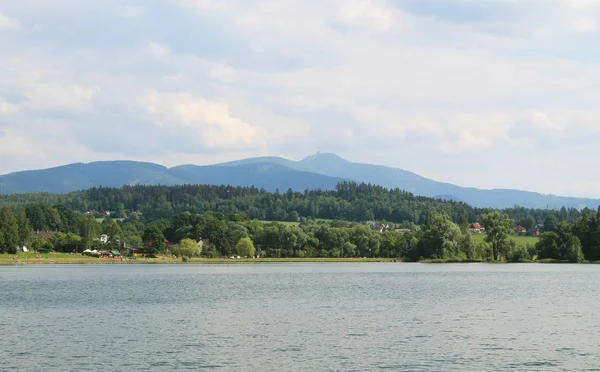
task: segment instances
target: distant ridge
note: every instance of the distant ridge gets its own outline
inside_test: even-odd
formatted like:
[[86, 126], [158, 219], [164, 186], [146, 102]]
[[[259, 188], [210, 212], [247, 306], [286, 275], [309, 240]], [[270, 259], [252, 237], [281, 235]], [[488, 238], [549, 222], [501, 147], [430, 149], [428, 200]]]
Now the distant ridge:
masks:
[[485, 190], [458, 186], [429, 179], [409, 171], [384, 166], [350, 162], [332, 153], [318, 153], [297, 161], [276, 157], [258, 157], [205, 166], [185, 165], [168, 168], [158, 164], [130, 161], [113, 161], [73, 164], [41, 170], [18, 172], [0, 176], [0, 191], [6, 194], [42, 192], [65, 193], [97, 186], [114, 187], [137, 184], [158, 185], [205, 184], [227, 184], [237, 186], [253, 186], [274, 192], [278, 189], [282, 192], [290, 188], [295, 191], [303, 191], [307, 189], [334, 189], [337, 183], [347, 180], [374, 184], [390, 188], [400, 188], [414, 194], [448, 200], [461, 201], [476, 207], [504, 208], [518, 206], [529, 208], [599, 208], [600, 199], [564, 197], [527, 191], [504, 189]]

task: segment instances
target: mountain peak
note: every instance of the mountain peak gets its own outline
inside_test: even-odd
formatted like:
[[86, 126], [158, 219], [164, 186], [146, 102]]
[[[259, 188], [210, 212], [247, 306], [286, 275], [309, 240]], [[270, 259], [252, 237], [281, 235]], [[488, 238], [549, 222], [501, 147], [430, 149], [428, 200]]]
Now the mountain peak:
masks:
[[346, 163], [347, 161], [336, 154], [332, 153], [324, 153], [318, 152], [301, 160], [301, 163], [307, 163], [317, 161], [321, 162], [325, 161], [326, 162], [342, 162]]

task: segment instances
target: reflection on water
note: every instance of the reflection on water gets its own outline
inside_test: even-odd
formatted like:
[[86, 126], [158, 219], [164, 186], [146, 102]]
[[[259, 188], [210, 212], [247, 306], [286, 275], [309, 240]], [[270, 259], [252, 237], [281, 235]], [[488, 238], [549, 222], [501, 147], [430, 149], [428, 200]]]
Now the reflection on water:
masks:
[[0, 369], [37, 370], [189, 370], [208, 369], [245, 371], [408, 370], [581, 370], [600, 367], [600, 357], [596, 350], [599, 341], [600, 265], [487, 265], [481, 264], [431, 265], [423, 264], [371, 263], [299, 264], [34, 266], [0, 267]]

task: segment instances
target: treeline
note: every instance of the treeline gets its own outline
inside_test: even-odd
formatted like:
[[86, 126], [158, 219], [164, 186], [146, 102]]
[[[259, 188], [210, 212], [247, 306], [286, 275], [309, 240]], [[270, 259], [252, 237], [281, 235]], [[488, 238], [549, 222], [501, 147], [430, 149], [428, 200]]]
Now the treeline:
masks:
[[[24, 247], [34, 251], [53, 250], [64, 252], [72, 252], [91, 247], [95, 244], [99, 244], [99, 235], [106, 231], [110, 232], [121, 229], [115, 220], [107, 220], [101, 224], [97, 222], [95, 218], [69, 209], [63, 205], [48, 206], [41, 204], [31, 204], [20, 209], [14, 210], [7, 206], [0, 206], [0, 253], [15, 254]], [[113, 240], [114, 247], [118, 247], [122, 244]], [[46, 239], [49, 231], [52, 239]], [[134, 238], [134, 242], [139, 241]]]
[[[53, 250], [65, 252], [80, 252], [85, 249], [116, 250], [131, 247], [153, 254], [202, 255], [208, 257], [219, 257], [248, 252], [265, 257], [375, 257], [396, 258], [408, 261], [431, 260], [474, 261], [501, 261], [524, 262], [536, 259], [549, 259], [573, 262], [600, 260], [600, 212], [583, 215], [572, 224], [551, 215], [545, 219], [545, 230], [536, 245], [520, 245], [510, 238], [515, 221], [506, 214], [496, 211], [481, 216], [481, 222], [486, 231], [485, 242], [475, 242], [470, 232], [467, 213], [463, 213], [458, 224], [445, 212], [428, 212], [422, 225], [410, 231], [380, 230], [379, 226], [339, 220], [325, 221], [308, 221], [303, 224], [267, 223], [236, 213], [207, 212], [199, 213], [183, 212], [166, 219], [146, 221], [138, 213], [122, 220], [106, 217], [101, 224], [91, 215], [67, 209], [64, 205], [47, 206], [40, 204], [31, 204], [15, 210], [5, 206], [0, 207], [0, 253], [15, 253], [24, 245], [34, 250]], [[36, 234], [38, 230], [48, 230], [55, 231], [50, 238]], [[105, 235], [105, 241], [99, 241], [100, 234]]]
[[[178, 214], [169, 219], [158, 220], [145, 226], [136, 218], [125, 219], [117, 227], [114, 221], [105, 221], [103, 229], [114, 242], [123, 239], [132, 242], [136, 241], [152, 253], [177, 252], [185, 251], [181, 246], [190, 246], [190, 241], [203, 243], [203, 248], [197, 253], [209, 257], [219, 257], [240, 254], [240, 246], [246, 247], [248, 242], [252, 245], [252, 252], [263, 257], [324, 257], [337, 258], [360, 257], [375, 258], [379, 257], [396, 258], [407, 261], [435, 260], [454, 261], [499, 261], [526, 262], [536, 259], [549, 259], [572, 262], [600, 259], [600, 212], [592, 216], [583, 216], [573, 224], [558, 221], [556, 217], [547, 218], [548, 231], [544, 232], [537, 244], [520, 245], [511, 238], [514, 222], [508, 215], [496, 211], [482, 216], [481, 221], [487, 232], [483, 242], [476, 242], [469, 230], [466, 213], [461, 216], [461, 223], [455, 224], [447, 213], [431, 213], [427, 215], [423, 225], [412, 231], [381, 230], [375, 226], [345, 221], [311, 222], [299, 225], [274, 222], [268, 223], [250, 219], [244, 215], [213, 212], [198, 214], [187, 212]], [[112, 225], [112, 231], [106, 228]]]
[[[344, 182], [337, 185], [336, 190], [307, 190], [303, 192], [290, 191], [272, 193], [253, 187], [244, 187], [201, 185], [167, 186], [125, 186], [121, 188], [96, 188], [64, 195], [38, 194], [16, 195], [5, 197], [0, 202], [22, 208], [31, 203], [50, 205], [61, 204], [70, 209], [82, 212], [91, 210], [111, 212], [113, 216], [125, 218], [133, 212], [141, 212], [146, 222], [171, 218], [175, 215], [187, 211], [198, 214], [210, 211], [233, 214], [242, 214], [252, 219], [295, 222], [305, 219], [327, 219], [360, 222], [372, 220], [423, 225], [429, 213], [446, 213], [456, 224], [465, 213], [470, 222], [480, 221], [482, 216], [494, 210], [486, 208], [473, 208], [465, 203], [417, 196], [399, 189], [388, 189], [371, 184]], [[562, 208], [558, 211], [515, 207], [500, 211], [527, 228], [543, 223], [549, 215], [554, 215], [561, 221], [572, 223], [583, 215], [592, 215], [594, 211]]]

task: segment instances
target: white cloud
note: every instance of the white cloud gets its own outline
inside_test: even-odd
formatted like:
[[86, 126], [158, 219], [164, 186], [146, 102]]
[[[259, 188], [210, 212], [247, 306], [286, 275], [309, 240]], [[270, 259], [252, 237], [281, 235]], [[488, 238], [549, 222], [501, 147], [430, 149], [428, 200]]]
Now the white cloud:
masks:
[[442, 147], [443, 151], [450, 153], [462, 152], [463, 151], [474, 152], [478, 152], [481, 150], [489, 148], [491, 146], [491, 142], [489, 138], [483, 136], [477, 137], [470, 132], [466, 131], [462, 131], [459, 135], [457, 139], [453, 141], [445, 143]]
[[264, 147], [264, 131], [232, 116], [226, 103], [209, 101], [201, 97], [183, 93], [162, 93], [150, 90], [143, 99], [143, 105], [156, 118], [156, 122], [160, 127], [173, 126], [184, 126], [192, 128], [196, 132], [198, 143], [211, 148], [243, 149]]
[[154, 42], [152, 42], [147, 45], [147, 50], [150, 54], [161, 57], [168, 57], [171, 53], [170, 47], [168, 45], [160, 43]]
[[123, 7], [119, 10], [119, 15], [124, 18], [130, 19], [134, 19], [139, 18], [145, 15], [146, 11], [145, 7], [128, 5]]
[[597, 22], [594, 20], [586, 19], [582, 19], [574, 22], [572, 28], [578, 31], [586, 32], [590, 32], [597, 31], [599, 26]]
[[540, 111], [536, 110], [529, 110], [526, 115], [524, 120], [539, 129], [543, 130], [547, 130], [560, 131], [564, 129], [564, 122], [560, 121], [554, 121], [550, 118], [544, 113]]
[[0, 12], [0, 31], [20, 30], [24, 28], [22, 24], [17, 20], [6, 15]]
[[18, 109], [17, 105], [9, 102], [7, 102], [4, 100], [0, 99], [0, 115], [4, 114], [8, 114], [15, 113]]
[[[24, 138], [45, 151], [47, 158], [2, 153], [0, 172], [15, 164], [39, 164], [119, 157], [166, 162], [216, 162], [244, 156], [279, 155], [300, 158], [317, 150], [335, 151], [348, 158], [406, 168], [445, 181], [480, 187], [515, 187], [556, 192], [566, 189], [566, 177], [556, 178], [549, 158], [561, 156], [567, 165], [574, 162], [592, 170], [600, 152], [592, 143], [599, 138], [600, 58], [593, 43], [598, 37], [599, 1], [478, 1], [448, 0], [446, 10], [429, 2], [401, 2], [381, 0], [293, 0], [282, 2], [263, 0], [174, 0], [163, 2], [79, 0], [22, 0], [7, 3], [2, 12], [22, 21], [33, 31], [7, 35], [0, 50], [0, 112], [0, 122], [15, 138]], [[78, 151], [64, 155], [43, 143], [56, 143], [65, 139], [79, 144]], [[585, 173], [568, 175], [569, 183], [596, 184], [600, 178]], [[111, 30], [99, 35], [96, 27], [111, 18]], [[512, 169], [526, 159], [528, 170]], [[530, 177], [530, 169], [536, 169], [542, 177]], [[577, 152], [586, 151], [589, 156], [578, 158]], [[476, 176], [467, 164], [477, 168]]]
[[340, 8], [338, 13], [340, 21], [349, 25], [368, 27], [378, 29], [386, 30], [392, 27], [396, 21], [392, 10], [388, 4], [384, 1], [374, 0], [359, 0], [355, 1], [347, 1], [339, 3]]

